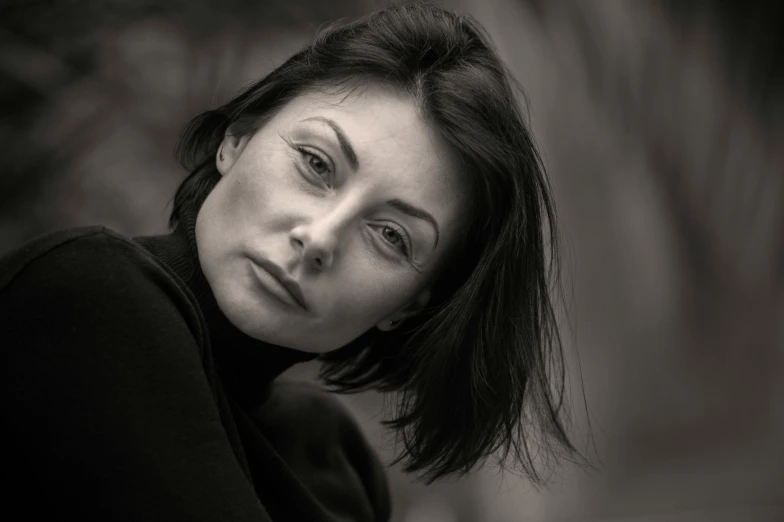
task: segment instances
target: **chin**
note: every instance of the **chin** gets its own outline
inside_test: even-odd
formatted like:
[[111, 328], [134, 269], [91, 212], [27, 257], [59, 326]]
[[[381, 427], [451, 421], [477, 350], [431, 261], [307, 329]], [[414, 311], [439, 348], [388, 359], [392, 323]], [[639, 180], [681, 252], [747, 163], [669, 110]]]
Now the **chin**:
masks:
[[[303, 324], [291, 324], [282, 317], [276, 315], [275, 311], [268, 310], [252, 291], [240, 283], [238, 279], [231, 279], [229, 284], [216, 284], [212, 289], [219, 308], [231, 324], [246, 335], [263, 342], [299, 351], [319, 354], [336, 350], [348, 344], [353, 338], [342, 342], [321, 332], [313, 332]], [[295, 337], [288, 335], [294, 333]], [[314, 339], [319, 341], [314, 344]]]
[[268, 310], [256, 297], [253, 293], [240, 284], [231, 284], [213, 290], [216, 300], [220, 309], [232, 325], [246, 335], [254, 339], [267, 343], [289, 348], [305, 351], [311, 351], [296, 345], [296, 343], [285, 335], [280, 335], [280, 332], [293, 331], [301, 331], [296, 326], [287, 324]]

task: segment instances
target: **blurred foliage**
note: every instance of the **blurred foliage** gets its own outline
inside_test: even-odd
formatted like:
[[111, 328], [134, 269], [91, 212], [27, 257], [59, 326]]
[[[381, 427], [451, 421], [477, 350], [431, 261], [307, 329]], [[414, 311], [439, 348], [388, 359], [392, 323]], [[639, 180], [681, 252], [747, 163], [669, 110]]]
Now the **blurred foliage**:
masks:
[[784, 30], [784, 3], [761, 0], [739, 2], [731, 0], [694, 0], [687, 2], [676, 0], [665, 0], [664, 5], [672, 19], [686, 32], [709, 21], [719, 38], [721, 50], [733, 81], [738, 89], [750, 98], [759, 114], [759, 118], [767, 124], [774, 124], [784, 118], [783, 112], [770, 110], [780, 104], [784, 89]]

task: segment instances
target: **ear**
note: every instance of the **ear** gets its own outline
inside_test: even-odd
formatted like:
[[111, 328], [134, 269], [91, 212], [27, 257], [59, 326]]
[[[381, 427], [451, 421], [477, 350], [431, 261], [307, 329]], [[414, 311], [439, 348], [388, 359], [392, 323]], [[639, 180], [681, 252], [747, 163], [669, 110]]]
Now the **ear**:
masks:
[[219, 173], [223, 176], [229, 171], [241, 154], [250, 139], [251, 135], [236, 136], [230, 133], [232, 128], [229, 128], [226, 133], [216, 153], [216, 166]]
[[429, 288], [422, 291], [411, 301], [402, 307], [386, 317], [376, 324], [377, 328], [382, 331], [390, 331], [395, 329], [400, 326], [405, 319], [419, 312], [426, 306], [432, 294]]

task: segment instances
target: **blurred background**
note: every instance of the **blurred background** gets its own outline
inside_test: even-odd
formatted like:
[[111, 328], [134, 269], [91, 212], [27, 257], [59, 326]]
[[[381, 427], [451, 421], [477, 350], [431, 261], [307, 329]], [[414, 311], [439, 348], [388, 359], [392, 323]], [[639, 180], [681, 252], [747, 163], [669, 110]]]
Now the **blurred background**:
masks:
[[[545, 491], [533, 490], [525, 481], [487, 466], [465, 478], [428, 486], [390, 466], [395, 522], [633, 521], [638, 522], [779, 522], [784, 520], [784, 68], [783, 9], [780, 3], [658, 0], [448, 0], [441, 4], [472, 14], [486, 27], [506, 63], [527, 92], [531, 121], [551, 177], [560, 214], [571, 321], [565, 322], [575, 436], [583, 449], [594, 451], [599, 471], [589, 474], [565, 465]], [[310, 38], [321, 24], [339, 17], [350, 19], [383, 5], [373, 0], [294, 1], [246, 0], [137, 0], [5, 1], [0, 4], [0, 154], [5, 162], [0, 177], [0, 256], [41, 232], [72, 226], [102, 224], [130, 236], [165, 232], [170, 200], [184, 173], [174, 160], [173, 149], [183, 124], [200, 111], [221, 104], [246, 83], [269, 71]], [[381, 425], [383, 397], [371, 393], [343, 397], [386, 462], [392, 462], [396, 449]], [[289, 371], [291, 378], [311, 379], [318, 368], [309, 364]], [[586, 438], [589, 421], [594, 440]]]

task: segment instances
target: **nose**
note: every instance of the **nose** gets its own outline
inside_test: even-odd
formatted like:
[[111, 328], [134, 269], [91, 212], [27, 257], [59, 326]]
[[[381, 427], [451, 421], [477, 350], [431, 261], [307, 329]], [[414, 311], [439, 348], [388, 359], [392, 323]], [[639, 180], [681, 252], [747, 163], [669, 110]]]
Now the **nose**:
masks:
[[290, 233], [290, 241], [295, 250], [300, 252], [301, 260], [307, 267], [315, 271], [323, 271], [329, 269], [332, 265], [336, 254], [340, 225], [329, 215], [317, 220], [313, 220], [308, 223], [295, 226]]

